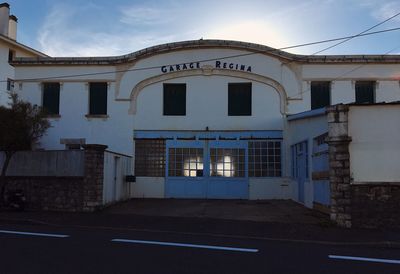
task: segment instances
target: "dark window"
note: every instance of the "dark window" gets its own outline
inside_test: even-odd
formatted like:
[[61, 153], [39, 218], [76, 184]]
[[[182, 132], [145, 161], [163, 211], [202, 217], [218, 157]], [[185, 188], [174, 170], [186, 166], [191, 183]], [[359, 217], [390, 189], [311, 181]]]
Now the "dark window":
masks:
[[356, 103], [374, 103], [375, 101], [375, 82], [373, 81], [357, 81], [355, 85], [355, 91]]
[[106, 115], [107, 113], [107, 83], [105, 82], [96, 82], [94, 83], [90, 83], [89, 92], [89, 114], [92, 115]]
[[249, 177], [281, 177], [282, 170], [281, 147], [281, 141], [252, 141], [248, 143], [248, 167]]
[[252, 116], [252, 83], [228, 83], [228, 116]]
[[60, 83], [43, 83], [43, 103], [42, 105], [48, 114], [58, 115], [59, 113], [59, 108], [60, 88]]
[[166, 82], [163, 86], [163, 114], [166, 115], [172, 115], [177, 116], [182, 115], [186, 115], [186, 84], [166, 84]]
[[135, 176], [165, 177], [165, 168], [166, 162], [165, 158], [166, 150], [166, 145], [165, 140], [154, 139], [135, 139]]
[[12, 62], [15, 56], [15, 51], [14, 51], [10, 49], [9, 52], [8, 58], [8, 62]]
[[7, 90], [9, 91], [13, 91], [14, 89], [14, 81], [12, 79], [8, 78], [7, 81]]
[[311, 109], [316, 109], [328, 106], [330, 105], [330, 82], [326, 81], [322, 81], [324, 82], [312, 82], [311, 85]]

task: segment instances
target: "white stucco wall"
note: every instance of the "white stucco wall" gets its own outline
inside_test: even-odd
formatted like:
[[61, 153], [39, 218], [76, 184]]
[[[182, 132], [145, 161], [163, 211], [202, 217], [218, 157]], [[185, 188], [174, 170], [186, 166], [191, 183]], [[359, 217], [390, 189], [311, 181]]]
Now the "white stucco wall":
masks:
[[213, 76], [192, 76], [166, 81], [169, 83], [186, 83], [186, 116], [163, 116], [163, 87], [162, 83], [156, 83], [145, 88], [139, 95], [137, 102], [137, 111], [135, 117], [135, 129], [146, 130], [203, 130], [207, 127], [211, 130], [283, 130], [283, 117], [280, 111], [280, 101], [278, 93], [271, 87], [257, 82], [252, 82], [252, 116], [228, 116], [228, 83], [233, 82], [250, 82], [248, 81], [231, 77]]
[[137, 198], [164, 198], [165, 196], [165, 178], [163, 177], [136, 177], [136, 182], [131, 183], [131, 192], [130, 197]]
[[349, 112], [349, 135], [352, 139], [349, 146], [350, 156], [350, 166], [351, 176], [354, 182], [400, 182], [400, 170], [399, 166], [400, 160], [400, 124], [399, 120], [400, 114], [400, 105], [377, 105], [373, 106], [351, 106]]
[[253, 178], [249, 178], [249, 200], [272, 199], [291, 199], [293, 196], [293, 182], [286, 178]]

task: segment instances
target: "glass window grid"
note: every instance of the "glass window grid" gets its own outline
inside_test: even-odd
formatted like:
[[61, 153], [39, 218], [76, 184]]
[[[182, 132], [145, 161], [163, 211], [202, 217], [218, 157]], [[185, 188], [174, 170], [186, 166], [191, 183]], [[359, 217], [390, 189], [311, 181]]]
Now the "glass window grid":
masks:
[[219, 148], [210, 148], [210, 177], [245, 177], [245, 149], [235, 148], [231, 149]]
[[168, 176], [175, 177], [202, 177], [203, 175], [204, 162], [203, 161], [203, 148], [169, 148], [168, 171]]
[[249, 177], [281, 177], [282, 172], [281, 151], [281, 141], [250, 141], [248, 145], [248, 153], [249, 157], [248, 166]]
[[165, 140], [158, 139], [156, 140], [149, 139], [145, 140], [141, 139], [137, 139], [135, 142], [135, 172], [136, 176], [161, 177], [165, 177], [165, 166], [166, 162], [165, 158], [166, 146]]

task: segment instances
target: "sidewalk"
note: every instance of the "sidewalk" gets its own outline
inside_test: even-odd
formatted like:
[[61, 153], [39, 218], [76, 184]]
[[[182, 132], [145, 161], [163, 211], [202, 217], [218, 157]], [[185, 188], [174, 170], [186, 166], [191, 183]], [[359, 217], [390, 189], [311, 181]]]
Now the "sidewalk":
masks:
[[[132, 200], [127, 203], [119, 204], [100, 212], [90, 213], [31, 212], [0, 212], [0, 227], [9, 224], [29, 225], [33, 224], [51, 227], [83, 227], [91, 229], [153, 231], [169, 233], [179, 233], [197, 235], [211, 234], [220, 237], [252, 238], [271, 241], [294, 242], [313, 244], [348, 245], [400, 248], [400, 231], [392, 231], [357, 229], [343, 229], [333, 226], [325, 216], [305, 208], [295, 203], [275, 202], [264, 204], [249, 203], [245, 201], [234, 206], [234, 201], [214, 201], [166, 200], [161, 201], [153, 200]], [[251, 217], [241, 216], [242, 211], [257, 209]], [[264, 217], [259, 214], [269, 211], [268, 217]], [[161, 208], [160, 203], [165, 203]], [[235, 217], [231, 212], [236, 212]], [[224, 215], [223, 211], [229, 213]]]

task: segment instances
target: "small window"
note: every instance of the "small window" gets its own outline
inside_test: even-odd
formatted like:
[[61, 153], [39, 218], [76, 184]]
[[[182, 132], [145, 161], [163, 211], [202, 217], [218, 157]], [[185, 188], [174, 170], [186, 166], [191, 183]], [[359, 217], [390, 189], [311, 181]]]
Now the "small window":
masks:
[[323, 81], [319, 82], [312, 82], [311, 85], [311, 109], [316, 109], [325, 107], [330, 105], [330, 92], [330, 82], [326, 81]]
[[95, 82], [89, 84], [89, 115], [107, 115], [107, 83], [105, 82]]
[[252, 116], [252, 83], [228, 83], [228, 116]]
[[163, 115], [182, 116], [186, 115], [186, 84], [166, 84], [166, 82], [163, 86]]
[[48, 114], [53, 115], [58, 115], [59, 113], [59, 108], [60, 88], [60, 83], [43, 83], [43, 100], [42, 105]]
[[373, 81], [357, 81], [355, 85], [355, 91], [356, 103], [360, 104], [367, 103], [374, 103], [375, 101], [375, 82]]
[[9, 52], [8, 57], [8, 61], [9, 63], [13, 61], [15, 56], [15, 51], [14, 51], [10, 49]]
[[7, 81], [7, 91], [14, 91], [14, 81], [12, 79], [8, 78]]

